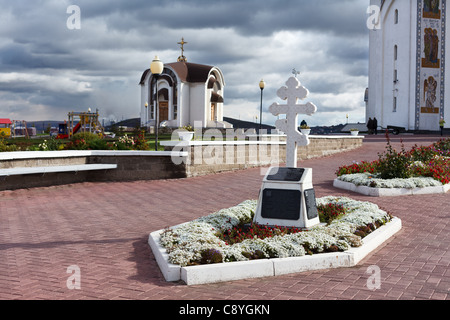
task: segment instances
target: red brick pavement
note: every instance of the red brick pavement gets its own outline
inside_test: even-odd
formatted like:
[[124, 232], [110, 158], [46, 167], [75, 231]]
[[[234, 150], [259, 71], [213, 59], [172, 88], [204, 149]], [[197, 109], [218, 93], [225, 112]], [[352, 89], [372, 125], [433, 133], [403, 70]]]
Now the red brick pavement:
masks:
[[[210, 299], [257, 300], [328, 299], [427, 299], [448, 300], [450, 287], [450, 257], [449, 244], [450, 194], [397, 197], [393, 198], [371, 198], [333, 188], [332, 181], [336, 169], [341, 165], [356, 161], [377, 159], [377, 152], [384, 152], [385, 138], [371, 136], [366, 139], [363, 147], [357, 150], [319, 159], [304, 161], [299, 165], [313, 168], [316, 196], [341, 195], [376, 203], [403, 220], [403, 230], [355, 267], [308, 272], [277, 277], [246, 280], [198, 286], [187, 286], [181, 283], [167, 283], [160, 272], [147, 241], [150, 232], [191, 220], [256, 197], [261, 183], [260, 169], [256, 169], [178, 180], [119, 183], [86, 183], [55, 187], [0, 192], [0, 299], [69, 299], [206, 300]], [[377, 265], [381, 271], [381, 289], [373, 291], [367, 289], [368, 266]], [[67, 267], [77, 265], [81, 272], [81, 290], [69, 290]], [[406, 148], [416, 144], [428, 145], [440, 138], [428, 136], [403, 136]], [[393, 137], [393, 145], [399, 149], [399, 137]]]

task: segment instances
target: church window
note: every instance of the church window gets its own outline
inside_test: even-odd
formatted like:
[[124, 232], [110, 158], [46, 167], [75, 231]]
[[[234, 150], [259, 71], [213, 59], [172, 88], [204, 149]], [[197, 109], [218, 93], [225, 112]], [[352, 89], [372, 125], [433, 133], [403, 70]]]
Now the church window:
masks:
[[394, 60], [397, 61], [398, 57], [398, 48], [396, 44], [394, 47]]
[[175, 106], [174, 104], [173, 109], [173, 119], [176, 120], [177, 120], [178, 109], [176, 104]]
[[395, 16], [394, 18], [395, 24], [398, 24], [399, 20], [399, 12], [397, 8], [395, 11]]
[[393, 102], [393, 112], [397, 112], [397, 97], [394, 97]]

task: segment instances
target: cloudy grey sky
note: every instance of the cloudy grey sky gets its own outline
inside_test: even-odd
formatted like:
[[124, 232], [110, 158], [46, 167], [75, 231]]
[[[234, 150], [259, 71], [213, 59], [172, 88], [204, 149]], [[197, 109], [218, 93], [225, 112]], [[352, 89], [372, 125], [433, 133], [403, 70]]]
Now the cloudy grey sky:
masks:
[[[311, 93], [307, 99], [317, 105], [318, 111], [314, 116], [305, 118], [310, 125], [330, 125], [345, 123], [347, 113], [350, 122], [365, 121], [365, 111], [363, 97], [368, 81], [368, 31], [366, 27], [368, 0], [176, 0], [68, 0], [0, 0], [0, 117], [28, 120], [65, 120], [68, 112], [98, 108], [102, 118], [118, 120], [139, 117], [140, 91], [138, 84], [143, 71], [148, 68], [154, 56], [158, 55], [163, 62], [175, 62], [180, 53], [178, 42], [183, 38], [189, 43], [185, 47], [185, 54], [189, 62], [214, 65], [223, 71], [226, 83], [224, 116], [254, 121], [259, 114], [260, 100], [259, 80], [265, 79], [263, 122], [273, 124], [276, 119], [266, 110], [274, 102], [283, 103], [276, 95], [277, 89], [285, 84], [294, 67], [301, 72], [299, 79]], [[66, 21], [72, 16], [66, 10], [71, 4], [80, 7], [81, 29], [69, 29]]]

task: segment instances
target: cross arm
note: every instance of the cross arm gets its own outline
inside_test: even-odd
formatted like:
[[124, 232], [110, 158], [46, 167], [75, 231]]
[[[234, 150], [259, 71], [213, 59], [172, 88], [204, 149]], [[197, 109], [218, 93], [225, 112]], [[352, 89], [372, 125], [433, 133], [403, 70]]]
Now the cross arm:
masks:
[[285, 114], [288, 112], [289, 108], [289, 106], [287, 105], [281, 105], [277, 103], [274, 103], [269, 107], [269, 111], [275, 116], [277, 116], [281, 114]]
[[297, 105], [297, 112], [300, 114], [305, 114], [310, 116], [315, 113], [317, 112], [317, 106], [310, 102], [307, 103], [303, 105]]

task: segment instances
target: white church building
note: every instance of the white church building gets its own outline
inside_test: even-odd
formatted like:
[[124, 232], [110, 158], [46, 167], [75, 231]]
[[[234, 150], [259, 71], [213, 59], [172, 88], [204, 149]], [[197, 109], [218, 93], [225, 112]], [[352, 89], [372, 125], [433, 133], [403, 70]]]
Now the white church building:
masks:
[[439, 130], [439, 121], [442, 117], [446, 122], [445, 128], [450, 125], [450, 64], [446, 60], [446, 53], [450, 53], [449, 25], [447, 21], [447, 0], [371, 0], [370, 4], [380, 9], [379, 14], [375, 15], [370, 34], [369, 85], [367, 98], [366, 118], [377, 118], [379, 126], [385, 127], [389, 125], [402, 127], [408, 130]]
[[[194, 122], [201, 122], [203, 128], [232, 128], [231, 124], [223, 121], [224, 94], [225, 80], [222, 72], [218, 67], [187, 62], [186, 58], [183, 54], [185, 43], [183, 38], [181, 43], [182, 55], [174, 62], [165, 64], [162, 74], [156, 77], [152, 74], [150, 69], [145, 70], [140, 81], [141, 93], [140, 106], [141, 126], [146, 127], [154, 126], [157, 114], [159, 119], [159, 123], [165, 122], [167, 127], [176, 128], [190, 125], [194, 127]], [[158, 103], [158, 112], [155, 113]]]

